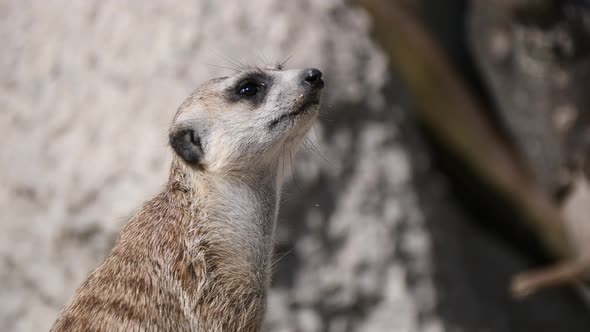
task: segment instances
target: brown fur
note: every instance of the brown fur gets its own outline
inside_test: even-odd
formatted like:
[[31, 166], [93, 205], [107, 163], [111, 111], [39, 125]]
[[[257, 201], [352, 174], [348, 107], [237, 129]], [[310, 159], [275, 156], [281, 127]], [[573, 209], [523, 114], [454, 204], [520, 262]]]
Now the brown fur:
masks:
[[208, 188], [204, 185], [195, 186], [188, 169], [180, 160], [174, 160], [170, 180], [161, 193], [137, 212], [123, 229], [115, 246], [105, 260], [80, 287], [73, 298], [61, 313], [51, 331], [194, 331], [197, 325], [197, 331], [259, 331], [264, 310], [266, 279], [258, 277], [256, 271], [241, 271], [231, 266], [224, 266], [227, 248], [223, 243], [202, 239], [216, 239], [206, 233], [214, 231], [206, 224], [206, 217], [199, 212], [207, 209], [207, 202], [202, 199]]

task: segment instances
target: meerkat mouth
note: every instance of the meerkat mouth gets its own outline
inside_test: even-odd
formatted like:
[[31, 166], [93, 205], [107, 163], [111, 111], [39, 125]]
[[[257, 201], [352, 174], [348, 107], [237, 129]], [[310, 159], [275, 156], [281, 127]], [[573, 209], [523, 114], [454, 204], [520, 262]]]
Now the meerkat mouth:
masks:
[[271, 129], [275, 127], [275, 126], [284, 121], [289, 119], [293, 119], [305, 113], [309, 110], [314, 106], [318, 106], [320, 102], [319, 103], [319, 99], [315, 99], [304, 103], [300, 106], [294, 111], [287, 113], [283, 114], [277, 118], [272, 121], [269, 125], [270, 130]]
[[314, 100], [305, 103], [299, 107], [294, 111], [286, 114], [285, 116], [288, 117], [295, 117], [309, 110], [312, 106], [316, 106], [319, 105], [319, 100]]

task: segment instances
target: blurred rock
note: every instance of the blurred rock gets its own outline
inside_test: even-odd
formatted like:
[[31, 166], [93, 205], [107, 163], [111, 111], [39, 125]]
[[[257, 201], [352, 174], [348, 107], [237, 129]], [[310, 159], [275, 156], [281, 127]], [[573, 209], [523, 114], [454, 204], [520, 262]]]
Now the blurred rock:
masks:
[[487, 82], [503, 121], [512, 135], [517, 147], [522, 153], [537, 179], [550, 194], [561, 195], [573, 185], [575, 177], [589, 164], [587, 160], [590, 149], [590, 115], [586, 110], [590, 105], [590, 97], [585, 89], [590, 78], [590, 2], [584, 1], [518, 0], [520, 1], [484, 2], [474, 3], [470, 23], [470, 40], [475, 58]]

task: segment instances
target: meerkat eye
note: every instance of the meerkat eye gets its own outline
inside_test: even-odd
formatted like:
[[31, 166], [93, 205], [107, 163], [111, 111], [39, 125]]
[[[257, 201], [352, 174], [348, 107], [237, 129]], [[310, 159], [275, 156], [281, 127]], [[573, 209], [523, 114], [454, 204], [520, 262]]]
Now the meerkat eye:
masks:
[[259, 85], [254, 82], [246, 80], [243, 80], [238, 86], [238, 94], [241, 95], [249, 97], [253, 96], [257, 94], [259, 90]]

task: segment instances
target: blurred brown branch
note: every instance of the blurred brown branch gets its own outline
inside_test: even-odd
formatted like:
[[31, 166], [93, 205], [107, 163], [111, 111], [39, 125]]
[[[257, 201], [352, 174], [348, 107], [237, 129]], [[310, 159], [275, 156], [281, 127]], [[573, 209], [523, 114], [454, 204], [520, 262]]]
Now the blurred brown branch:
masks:
[[564, 261], [548, 268], [539, 269], [519, 274], [514, 278], [512, 286], [512, 294], [518, 298], [523, 298], [543, 288], [556, 287], [556, 286], [569, 285], [581, 282], [590, 277], [590, 266], [588, 262], [572, 261]]

